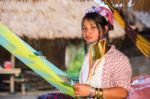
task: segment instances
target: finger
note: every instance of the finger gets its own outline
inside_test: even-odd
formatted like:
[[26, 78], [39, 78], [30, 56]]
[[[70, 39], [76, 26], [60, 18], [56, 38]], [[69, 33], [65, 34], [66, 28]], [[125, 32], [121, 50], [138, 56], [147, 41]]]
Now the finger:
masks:
[[75, 88], [74, 90], [75, 92], [79, 92], [79, 88]]
[[79, 88], [76, 86], [73, 87], [75, 91]]
[[76, 98], [79, 98], [81, 96], [77, 95], [76, 94]]
[[78, 91], [75, 91], [74, 93], [76, 97], [79, 97], [80, 96]]
[[77, 97], [79, 97], [80, 96], [78, 92], [76, 92], [75, 95]]
[[79, 95], [79, 92], [77, 91], [76, 90], [75, 95]]
[[74, 85], [73, 89], [74, 87], [74, 90], [78, 90], [79, 88], [79, 86], [78, 85]]

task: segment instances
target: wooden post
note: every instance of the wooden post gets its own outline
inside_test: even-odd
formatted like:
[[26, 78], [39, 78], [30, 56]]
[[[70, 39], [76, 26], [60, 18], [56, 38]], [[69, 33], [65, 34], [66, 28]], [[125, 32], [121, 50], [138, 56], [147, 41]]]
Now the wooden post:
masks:
[[11, 54], [11, 60], [12, 68], [15, 68], [15, 56]]
[[[11, 74], [10, 81], [10, 92], [13, 93], [15, 92], [15, 79], [14, 74]], [[11, 60], [12, 68], [11, 66], [12, 69], [15, 68], [15, 56], [11, 54]]]
[[15, 82], [14, 76], [15, 75], [11, 74], [10, 79], [10, 93], [12, 93], [12, 95], [15, 91], [15, 86], [14, 82]]

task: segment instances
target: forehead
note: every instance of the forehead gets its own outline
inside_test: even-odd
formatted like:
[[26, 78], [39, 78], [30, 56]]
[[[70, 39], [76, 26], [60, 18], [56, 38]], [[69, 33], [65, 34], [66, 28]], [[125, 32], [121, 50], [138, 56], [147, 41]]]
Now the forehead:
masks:
[[82, 24], [83, 26], [88, 25], [96, 25], [94, 21], [90, 19], [84, 19]]

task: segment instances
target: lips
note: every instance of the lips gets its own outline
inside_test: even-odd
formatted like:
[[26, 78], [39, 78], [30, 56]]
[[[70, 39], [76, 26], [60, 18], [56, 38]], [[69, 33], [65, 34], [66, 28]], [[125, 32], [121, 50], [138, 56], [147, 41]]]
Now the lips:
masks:
[[92, 37], [86, 37], [86, 39], [92, 39]]

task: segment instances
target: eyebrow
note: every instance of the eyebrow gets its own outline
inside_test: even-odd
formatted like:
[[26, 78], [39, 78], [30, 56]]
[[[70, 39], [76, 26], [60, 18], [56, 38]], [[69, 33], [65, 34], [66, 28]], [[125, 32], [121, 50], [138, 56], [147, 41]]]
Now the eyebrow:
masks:
[[89, 25], [97, 25], [93, 23], [92, 23]]
[[[97, 25], [92, 23], [89, 25], [93, 25], [95, 26]], [[82, 26], [87, 26], [83, 24], [82, 24]]]

